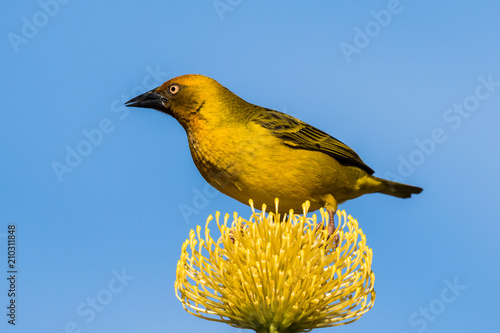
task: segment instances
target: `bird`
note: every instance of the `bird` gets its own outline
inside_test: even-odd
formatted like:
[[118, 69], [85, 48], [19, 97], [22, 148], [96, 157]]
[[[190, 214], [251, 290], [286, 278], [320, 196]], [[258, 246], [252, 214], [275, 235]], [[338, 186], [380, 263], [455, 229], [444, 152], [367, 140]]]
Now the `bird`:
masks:
[[310, 211], [324, 207], [328, 213], [328, 236], [335, 232], [334, 216], [339, 204], [368, 193], [381, 193], [400, 198], [408, 198], [421, 192], [422, 188], [387, 180], [374, 176], [374, 172], [350, 147], [321, 130], [287, 114], [247, 102], [213, 79], [199, 74], [187, 74], [170, 79], [158, 87], [129, 100], [125, 105], [129, 107], [151, 108], [169, 115], [176, 119], [186, 132], [193, 161], [204, 179], [217, 190], [247, 205], [250, 198], [258, 207], [264, 204], [271, 206], [278, 197], [280, 209], [299, 211], [306, 200], [310, 202]]

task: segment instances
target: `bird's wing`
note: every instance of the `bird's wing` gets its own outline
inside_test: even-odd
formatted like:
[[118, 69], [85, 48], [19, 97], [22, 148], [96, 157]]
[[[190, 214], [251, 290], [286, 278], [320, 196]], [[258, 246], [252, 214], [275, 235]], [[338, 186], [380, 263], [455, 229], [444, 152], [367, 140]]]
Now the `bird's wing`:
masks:
[[353, 150], [343, 143], [324, 132], [308, 124], [286, 114], [274, 110], [266, 109], [251, 119], [265, 128], [270, 130], [275, 136], [283, 140], [284, 144], [293, 148], [298, 148], [322, 152], [333, 157], [340, 163], [344, 165], [359, 167], [371, 175], [375, 172], [361, 160], [361, 159]]

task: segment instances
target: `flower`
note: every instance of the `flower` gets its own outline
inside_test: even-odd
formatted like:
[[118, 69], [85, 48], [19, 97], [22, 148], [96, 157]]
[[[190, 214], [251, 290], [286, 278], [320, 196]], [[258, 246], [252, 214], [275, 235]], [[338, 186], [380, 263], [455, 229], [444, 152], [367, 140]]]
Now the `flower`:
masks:
[[[292, 210], [281, 219], [278, 213], [267, 213], [265, 204], [261, 213], [255, 212], [251, 201], [253, 213], [249, 220], [245, 220], [234, 213], [233, 220], [229, 225], [229, 214], [225, 215], [223, 223], [220, 222], [220, 212], [216, 213], [215, 219], [221, 236], [214, 240], [208, 227], [214, 217], [208, 217], [203, 236], [200, 226], [190, 232], [189, 239], [183, 244], [181, 256], [177, 266], [176, 295], [188, 312], [198, 317], [214, 321], [223, 322], [235, 327], [263, 332], [305, 332], [317, 328], [343, 325], [357, 320], [373, 306], [375, 298], [374, 275], [371, 270], [372, 250], [366, 246], [366, 238], [355, 219], [343, 211], [337, 212], [339, 226], [335, 232], [340, 240], [337, 248], [325, 229], [321, 227], [327, 219], [327, 213], [320, 210], [322, 221], [318, 222], [315, 214], [307, 218], [308, 202], [304, 203], [302, 215], [294, 214]], [[276, 212], [279, 203], [276, 199]]]

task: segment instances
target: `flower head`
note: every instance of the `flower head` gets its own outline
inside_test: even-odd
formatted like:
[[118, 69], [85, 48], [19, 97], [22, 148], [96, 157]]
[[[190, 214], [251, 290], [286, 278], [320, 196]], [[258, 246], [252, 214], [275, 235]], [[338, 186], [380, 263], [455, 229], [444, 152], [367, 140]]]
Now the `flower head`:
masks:
[[372, 307], [375, 299], [374, 275], [371, 270], [372, 250], [366, 246], [366, 238], [355, 219], [346, 215], [345, 211], [337, 212], [340, 227], [334, 232], [339, 235], [340, 243], [335, 249], [333, 241], [325, 229], [318, 226], [328, 218], [327, 213], [321, 210], [322, 221], [318, 222], [315, 214], [311, 217], [306, 217], [309, 203], [303, 205], [304, 212], [300, 216], [291, 211], [281, 219], [279, 214], [265, 212], [265, 205], [260, 213], [254, 211], [250, 219], [246, 220], [234, 214], [231, 224], [227, 213], [221, 224], [219, 211], [215, 217], [221, 236], [214, 240], [210, 234], [209, 225], [213, 216], [208, 217], [203, 236], [199, 225], [195, 233], [192, 229], [188, 240], [183, 244], [181, 256], [177, 266], [176, 295], [188, 312], [198, 317], [226, 323], [232, 326], [262, 332], [304, 332], [316, 328], [343, 325], [357, 320]]

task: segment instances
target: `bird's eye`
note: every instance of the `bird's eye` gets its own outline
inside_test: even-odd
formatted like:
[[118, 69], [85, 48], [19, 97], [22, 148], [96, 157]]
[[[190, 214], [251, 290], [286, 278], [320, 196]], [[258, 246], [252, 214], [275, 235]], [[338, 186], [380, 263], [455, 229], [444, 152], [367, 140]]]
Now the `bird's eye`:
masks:
[[175, 84], [174, 84], [170, 86], [169, 89], [170, 93], [173, 94], [174, 94], [178, 93], [179, 89], [179, 86]]

